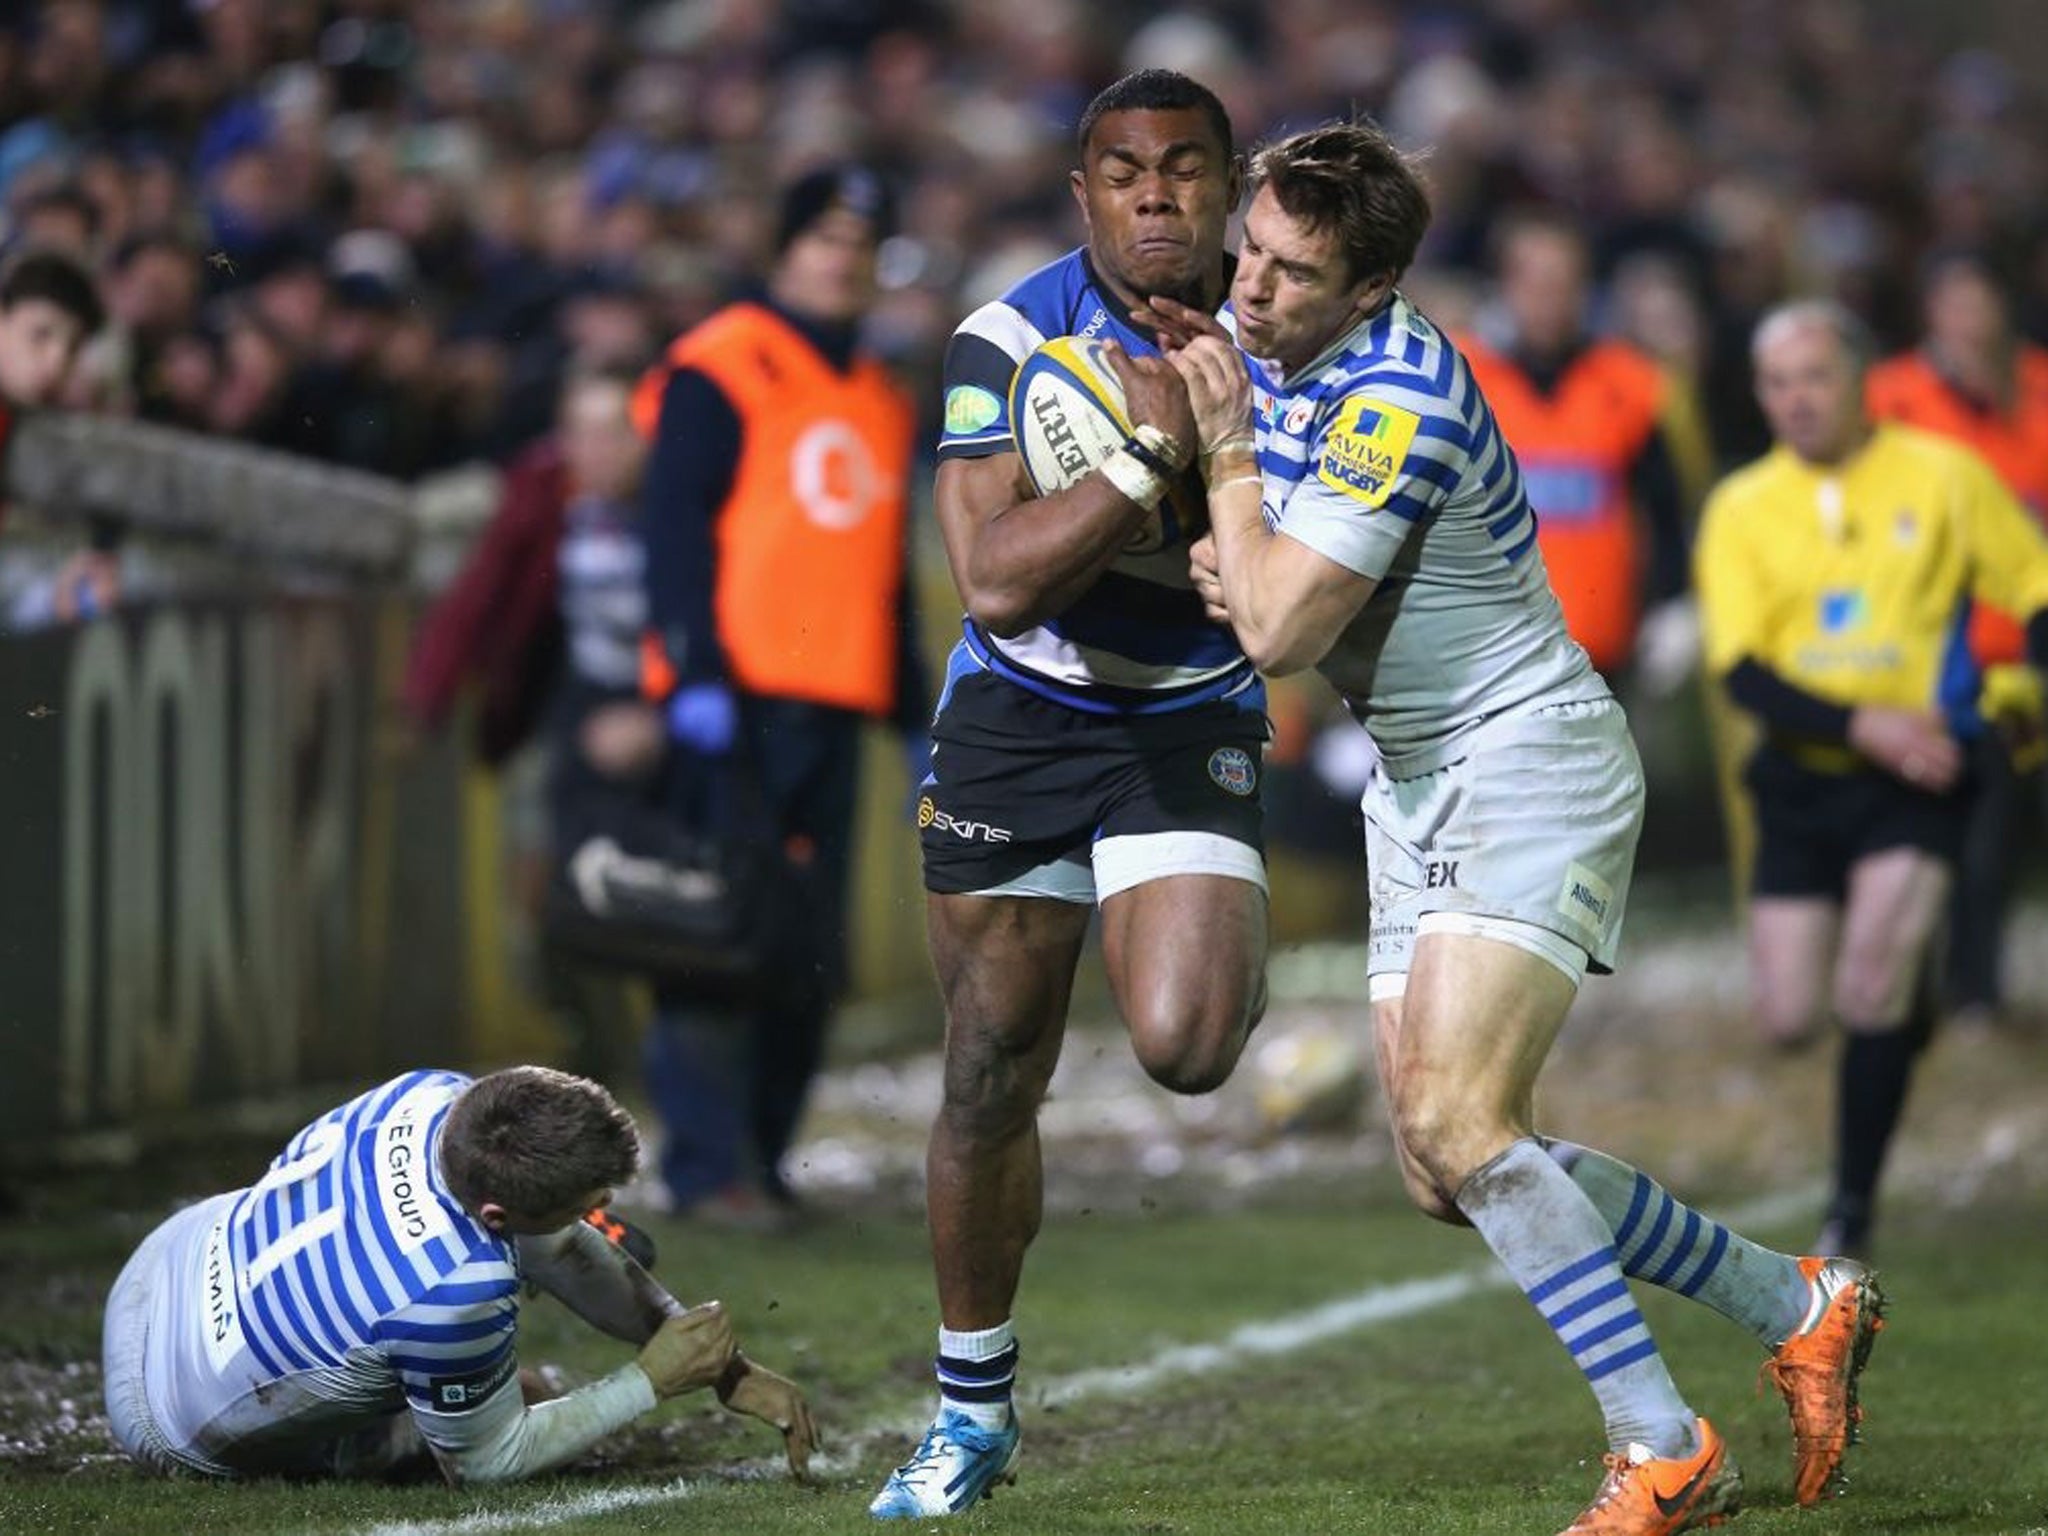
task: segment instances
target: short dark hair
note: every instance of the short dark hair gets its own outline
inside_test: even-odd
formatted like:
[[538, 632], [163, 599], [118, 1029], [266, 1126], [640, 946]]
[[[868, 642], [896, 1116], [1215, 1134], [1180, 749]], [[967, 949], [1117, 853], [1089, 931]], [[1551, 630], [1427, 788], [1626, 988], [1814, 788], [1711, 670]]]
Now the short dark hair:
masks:
[[440, 1167], [451, 1191], [472, 1211], [489, 1201], [527, 1218], [552, 1213], [596, 1190], [624, 1184], [639, 1166], [639, 1141], [632, 1117], [595, 1081], [544, 1067], [519, 1065], [480, 1077], [460, 1093], [449, 1110], [440, 1136]]
[[1316, 231], [1335, 230], [1353, 281], [1384, 271], [1398, 279], [1411, 264], [1432, 216], [1429, 195], [1412, 161], [1370, 118], [1324, 124], [1260, 148], [1251, 159], [1251, 192], [1268, 187], [1285, 213]]
[[20, 303], [40, 300], [51, 304], [74, 317], [87, 337], [97, 332], [104, 322], [105, 311], [93, 278], [81, 264], [59, 251], [31, 250], [12, 260], [0, 274], [0, 311], [10, 310]]
[[1497, 266], [1510, 243], [1523, 234], [1547, 234], [1569, 243], [1575, 248], [1590, 267], [1592, 252], [1591, 242], [1583, 223], [1555, 204], [1531, 202], [1514, 205], [1497, 216], [1488, 235], [1489, 254]]
[[1114, 112], [1199, 110], [1207, 117], [1227, 161], [1235, 154], [1233, 131], [1227, 111], [1213, 91], [1189, 77], [1174, 70], [1151, 68], [1128, 74], [1101, 91], [1083, 111], [1076, 126], [1076, 146], [1085, 159], [1093, 130], [1102, 116]]
[[31, 195], [21, 203], [17, 210], [17, 222], [25, 222], [40, 214], [53, 211], [74, 215], [82, 223], [88, 242], [98, 236], [101, 220], [100, 209], [91, 197], [76, 183], [67, 181], [47, 187]]

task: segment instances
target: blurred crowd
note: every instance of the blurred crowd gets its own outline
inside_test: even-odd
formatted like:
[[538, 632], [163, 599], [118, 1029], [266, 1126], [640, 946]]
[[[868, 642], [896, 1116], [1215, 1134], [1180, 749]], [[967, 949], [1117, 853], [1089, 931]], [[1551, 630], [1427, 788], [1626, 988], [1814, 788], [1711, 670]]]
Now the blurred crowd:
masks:
[[74, 379], [72, 403], [207, 430], [406, 478], [480, 457], [499, 461], [549, 426], [560, 381], [573, 366], [635, 366], [761, 270], [771, 235], [772, 188], [822, 158], [860, 153], [894, 177], [904, 216], [886, 251], [872, 341], [907, 370], [925, 410], [934, 413], [938, 356], [957, 316], [1077, 237], [1066, 181], [1072, 119], [1094, 90], [1129, 67], [1178, 67], [1218, 90], [1246, 141], [1356, 108], [1371, 110], [1428, 159], [1439, 214], [1413, 286], [1444, 318], [1487, 331], [1490, 243], [1502, 214], [1533, 203], [1565, 211], [1591, 236], [1598, 324], [1630, 337], [1696, 383], [1719, 464], [1750, 458], [1766, 441], [1748, 390], [1746, 334], [1763, 305], [1796, 290], [1840, 294], [1900, 346], [1916, 335], [1919, 266], [1942, 247], [1963, 243], [1996, 261], [2025, 330], [2048, 335], [2047, 174], [2037, 80], [1987, 39], [1959, 49], [1927, 35], [1924, 8], [1824, 0], [1436, 0], [1212, 0], [1170, 8], [1084, 0], [357, 0], [43, 0], [8, 8], [0, 27], [0, 203], [9, 248], [36, 243], [76, 252], [100, 276], [111, 319]]

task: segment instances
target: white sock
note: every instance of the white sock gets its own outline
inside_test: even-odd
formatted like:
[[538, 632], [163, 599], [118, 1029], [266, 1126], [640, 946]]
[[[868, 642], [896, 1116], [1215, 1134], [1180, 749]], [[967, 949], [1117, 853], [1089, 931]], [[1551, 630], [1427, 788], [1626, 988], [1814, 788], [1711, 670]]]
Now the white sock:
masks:
[[959, 1332], [941, 1327], [935, 1368], [943, 1407], [957, 1411], [986, 1429], [1001, 1429], [1010, 1422], [1018, 1351], [1013, 1322], [1008, 1319], [992, 1328]]

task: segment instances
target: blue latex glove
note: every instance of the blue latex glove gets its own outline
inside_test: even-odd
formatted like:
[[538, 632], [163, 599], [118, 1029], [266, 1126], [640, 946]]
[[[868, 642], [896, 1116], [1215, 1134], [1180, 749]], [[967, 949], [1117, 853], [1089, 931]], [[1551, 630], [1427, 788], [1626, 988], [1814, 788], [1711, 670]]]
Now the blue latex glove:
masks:
[[685, 685], [669, 698], [666, 711], [667, 727], [672, 739], [702, 755], [721, 756], [730, 751], [737, 726], [736, 702], [730, 688], [720, 682], [700, 682]]

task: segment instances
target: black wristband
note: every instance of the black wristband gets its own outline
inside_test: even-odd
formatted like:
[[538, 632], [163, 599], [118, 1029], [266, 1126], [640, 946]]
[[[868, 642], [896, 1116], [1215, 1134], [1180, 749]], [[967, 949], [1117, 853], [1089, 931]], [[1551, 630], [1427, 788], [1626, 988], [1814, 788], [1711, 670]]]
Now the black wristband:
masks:
[[1177, 478], [1179, 471], [1160, 454], [1143, 442], [1134, 434], [1124, 441], [1123, 450], [1128, 452], [1163, 481], [1169, 483]]

